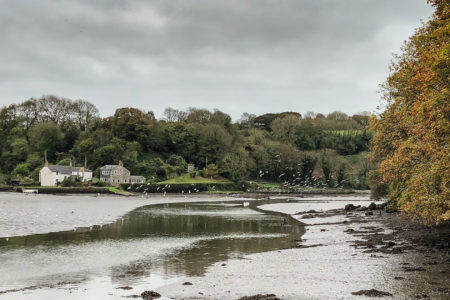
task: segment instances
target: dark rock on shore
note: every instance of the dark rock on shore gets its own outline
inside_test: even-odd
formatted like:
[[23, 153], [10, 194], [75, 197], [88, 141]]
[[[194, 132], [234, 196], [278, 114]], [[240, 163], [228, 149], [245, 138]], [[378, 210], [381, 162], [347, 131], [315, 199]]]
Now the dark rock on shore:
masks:
[[425, 294], [423, 294], [415, 296], [415, 299], [429, 299], [429, 296]]
[[403, 267], [403, 270], [406, 272], [413, 272], [422, 271], [426, 271], [426, 269], [420, 267], [414, 268], [416, 267]]
[[145, 300], [151, 300], [156, 299], [161, 297], [162, 296], [158, 293], [154, 291], [145, 291], [141, 293], [141, 297]]
[[376, 289], [372, 289], [370, 290], [361, 290], [357, 292], [352, 292], [352, 295], [357, 295], [371, 297], [384, 297], [388, 296], [390, 297], [394, 296], [390, 293], [382, 291], [374, 290]]
[[181, 285], [186, 285], [184, 286], [189, 285], [194, 285], [190, 282], [185, 282]]
[[360, 207], [360, 205], [356, 206], [352, 204], [349, 204], [345, 205], [345, 211], [352, 211]]
[[281, 300], [283, 299], [279, 298], [274, 294], [256, 294], [258, 295], [249, 296], [245, 296], [238, 299], [239, 300]]
[[121, 287], [117, 287], [117, 289], [128, 290], [134, 289], [132, 287], [128, 286], [123, 286]]
[[368, 207], [368, 209], [373, 210], [377, 209], [377, 207], [376, 203], [372, 202]]
[[322, 246], [326, 246], [322, 244], [314, 244], [312, 245], [297, 245], [297, 248], [310, 248]]
[[308, 219], [316, 217], [315, 216], [311, 214], [306, 214], [302, 216], [302, 219]]

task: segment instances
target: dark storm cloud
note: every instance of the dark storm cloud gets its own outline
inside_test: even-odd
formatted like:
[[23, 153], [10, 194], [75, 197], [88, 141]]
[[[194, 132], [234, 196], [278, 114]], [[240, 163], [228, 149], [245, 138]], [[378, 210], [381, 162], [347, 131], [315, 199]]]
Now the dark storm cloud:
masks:
[[167, 106], [182, 108], [193, 106], [222, 109], [237, 118], [242, 111], [258, 113], [270, 111], [296, 110], [302, 112], [309, 110], [328, 112], [337, 109], [352, 113], [362, 110], [373, 110], [378, 103], [378, 84], [385, 80], [392, 51], [399, 51], [400, 45], [431, 12], [424, 0], [361, 0], [285, 1], [281, 0], [223, 1], [165, 1], [12, 1], [0, 0], [0, 106], [49, 93], [74, 98], [83, 98], [93, 101], [106, 115], [121, 106], [134, 106], [159, 113]]

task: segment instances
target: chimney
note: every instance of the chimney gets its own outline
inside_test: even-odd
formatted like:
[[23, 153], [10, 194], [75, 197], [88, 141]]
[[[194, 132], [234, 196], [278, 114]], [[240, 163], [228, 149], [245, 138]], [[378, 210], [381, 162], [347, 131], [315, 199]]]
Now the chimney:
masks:
[[69, 165], [70, 165], [71, 168], [72, 166], [72, 162], [71, 160]]
[[82, 167], [80, 169], [82, 173], [82, 177], [84, 180], [85, 174], [85, 169], [86, 168]]
[[49, 164], [47, 160], [46, 159], [44, 166], [47, 167], [49, 166]]
[[122, 160], [119, 160], [119, 166], [122, 166], [123, 168], [123, 164]]

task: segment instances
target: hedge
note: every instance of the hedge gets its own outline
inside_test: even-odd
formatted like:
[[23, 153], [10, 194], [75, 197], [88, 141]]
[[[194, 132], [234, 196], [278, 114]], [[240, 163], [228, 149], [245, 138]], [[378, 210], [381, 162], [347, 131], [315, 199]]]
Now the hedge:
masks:
[[0, 185], [0, 191], [14, 191], [14, 187], [5, 185]]
[[172, 193], [194, 193], [208, 191], [246, 191], [249, 186], [245, 181], [240, 183], [204, 183], [188, 184], [184, 183], [178, 184], [161, 184], [157, 183], [139, 184], [121, 184], [122, 188], [126, 191], [136, 192], [157, 193], [165, 193], [163, 192]]
[[98, 187], [22, 187], [17, 189], [18, 192], [22, 192], [23, 189], [29, 189], [38, 190], [38, 193], [47, 194], [51, 194], [64, 193], [68, 194], [73, 193], [111, 193], [108, 188]]

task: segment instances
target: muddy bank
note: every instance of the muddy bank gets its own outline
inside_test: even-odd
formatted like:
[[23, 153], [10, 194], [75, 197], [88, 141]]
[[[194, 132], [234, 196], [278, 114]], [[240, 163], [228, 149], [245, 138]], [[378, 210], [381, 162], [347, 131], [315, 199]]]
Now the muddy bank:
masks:
[[[272, 295], [280, 299], [363, 299], [367, 297], [378, 297], [388, 299], [450, 299], [450, 256], [449, 251], [450, 225], [433, 228], [423, 226], [398, 213], [386, 213], [380, 210], [370, 210], [362, 205], [358, 211], [356, 206], [350, 212], [343, 209], [335, 209], [327, 211], [308, 211], [298, 212], [298, 205], [291, 206], [291, 216], [300, 221], [311, 220], [311, 224], [306, 226], [306, 233], [298, 243], [298, 248], [250, 255], [241, 258], [215, 264], [208, 269], [204, 277], [188, 277], [183, 280], [193, 284], [185, 287], [180, 282], [163, 287], [157, 290], [163, 295], [177, 299], [239, 299], [246, 296], [257, 295]], [[286, 213], [290, 210], [285, 204], [270, 207]]]
[[[365, 195], [304, 197], [279, 195], [258, 202], [243, 200], [233, 203], [219, 203], [237, 199], [202, 195], [198, 197], [152, 197], [148, 199], [117, 197], [103, 199], [95, 197], [82, 198], [78, 195], [73, 198], [30, 198], [8, 204], [25, 206], [25, 216], [40, 206], [43, 211], [61, 210], [61, 205], [85, 207], [88, 221], [91, 216], [104, 213], [98, 210], [112, 211], [113, 203], [119, 207], [118, 212], [128, 207], [132, 211], [112, 224], [89, 230], [9, 239], [0, 255], [4, 272], [1, 298], [8, 299], [84, 299], [91, 297], [98, 299], [122, 299], [126, 297], [140, 297], [144, 291], [153, 291], [162, 295], [161, 299], [364, 299], [369, 296], [390, 299], [448, 299], [449, 274], [448, 227], [428, 228], [414, 223], [398, 214], [389, 214], [377, 209]], [[132, 209], [133, 205], [145, 205], [150, 204], [178, 202], [212, 202], [210, 203], [168, 204]], [[59, 218], [49, 218], [53, 222], [60, 226]], [[29, 225], [17, 222], [22, 227]]]

